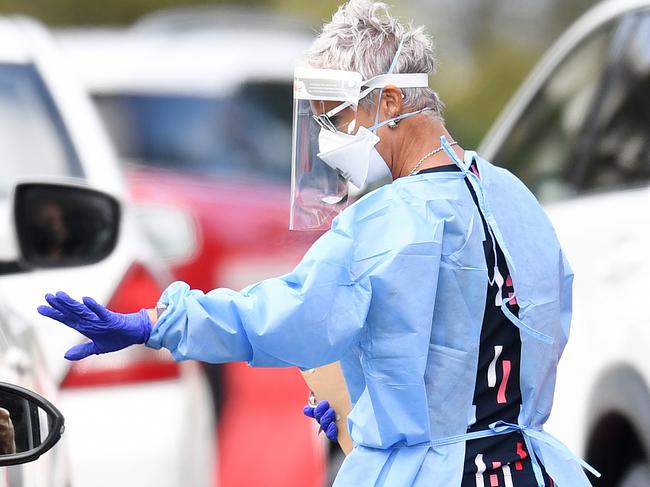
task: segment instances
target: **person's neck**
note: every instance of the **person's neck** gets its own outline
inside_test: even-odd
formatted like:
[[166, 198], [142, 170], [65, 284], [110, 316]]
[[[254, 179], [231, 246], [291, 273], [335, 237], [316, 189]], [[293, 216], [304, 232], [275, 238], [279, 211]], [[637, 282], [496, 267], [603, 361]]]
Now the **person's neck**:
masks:
[[[404, 132], [399, 144], [399, 149], [393, 157], [392, 174], [394, 179], [401, 177], [408, 176], [423, 157], [430, 152], [440, 147], [440, 138], [444, 135], [451, 144], [453, 140], [442, 122], [434, 119], [404, 120], [400, 129]], [[417, 171], [450, 164], [452, 163], [449, 157], [443, 150], [423, 160]], [[457, 145], [452, 148], [462, 159], [463, 150]]]

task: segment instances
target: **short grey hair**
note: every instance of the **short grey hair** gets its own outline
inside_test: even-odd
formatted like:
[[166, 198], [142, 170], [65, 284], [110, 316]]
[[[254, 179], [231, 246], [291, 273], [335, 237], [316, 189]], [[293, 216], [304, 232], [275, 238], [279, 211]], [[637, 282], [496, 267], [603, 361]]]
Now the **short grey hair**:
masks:
[[[431, 38], [424, 32], [424, 28], [402, 23], [396, 18], [390, 15], [388, 7], [385, 3], [368, 0], [351, 0], [339, 8], [329, 23], [324, 25], [320, 33], [306, 53], [306, 62], [314, 68], [346, 70], [359, 72], [366, 80], [378, 75], [387, 73], [401, 42], [402, 49], [393, 73], [436, 73], [437, 63]], [[443, 104], [435, 91], [429, 88], [403, 88], [405, 111], [413, 111], [429, 107], [436, 118], [442, 119]], [[375, 97], [368, 95], [361, 103], [374, 104]]]

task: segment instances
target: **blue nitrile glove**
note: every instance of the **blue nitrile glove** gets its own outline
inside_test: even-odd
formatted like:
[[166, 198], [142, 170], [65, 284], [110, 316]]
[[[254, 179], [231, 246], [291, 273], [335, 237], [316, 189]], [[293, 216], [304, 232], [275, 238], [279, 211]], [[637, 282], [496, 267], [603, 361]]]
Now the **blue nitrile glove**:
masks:
[[65, 358], [69, 360], [79, 360], [91, 355], [112, 352], [125, 348], [131, 345], [145, 343], [148, 339], [153, 328], [147, 311], [143, 309], [136, 313], [128, 314], [115, 313], [107, 309], [89, 297], [84, 297], [81, 303], [73, 299], [64, 292], [58, 291], [56, 295], [48, 294], [44, 297], [50, 306], [40, 305], [37, 310], [42, 315], [56, 320], [76, 330], [92, 341], [76, 345], [66, 352]]
[[308, 405], [304, 407], [303, 411], [306, 416], [316, 419], [320, 425], [320, 430], [324, 431], [328, 439], [334, 442], [337, 442], [338, 432], [338, 428], [336, 424], [336, 420], [337, 418], [335, 410], [331, 408], [328, 401], [320, 401], [314, 408]]

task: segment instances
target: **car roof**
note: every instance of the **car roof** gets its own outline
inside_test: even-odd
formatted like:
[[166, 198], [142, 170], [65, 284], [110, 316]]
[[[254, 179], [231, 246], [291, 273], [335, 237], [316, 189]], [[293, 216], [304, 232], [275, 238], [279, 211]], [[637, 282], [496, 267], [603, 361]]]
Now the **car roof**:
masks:
[[201, 28], [220, 28], [236, 26], [259, 30], [288, 30], [310, 34], [312, 29], [309, 24], [298, 18], [272, 9], [261, 7], [252, 8], [233, 5], [195, 5], [164, 8], [145, 15], [136, 21], [132, 28], [141, 32], [145, 31], [174, 32], [195, 30]]
[[206, 95], [227, 94], [246, 80], [292, 80], [294, 67], [313, 38], [307, 33], [288, 30], [262, 30], [233, 26], [217, 28], [205, 28], [175, 31], [126, 28], [103, 28], [68, 29], [56, 32], [55, 38], [71, 65], [78, 73], [87, 87], [94, 93], [135, 92], [178, 94], [201, 94]]
[[566, 30], [544, 56], [505, 107], [486, 135], [478, 150], [485, 158], [492, 159], [531, 100], [545, 81], [557, 67], [575, 47], [597, 29], [611, 21], [633, 12], [650, 8], [650, 0], [606, 0], [601, 2], [588, 11]]
[[29, 42], [26, 41], [27, 35], [25, 28], [28, 24], [25, 20], [18, 17], [0, 17], [0, 62], [5, 63], [26, 63], [32, 61], [32, 55], [29, 48]]

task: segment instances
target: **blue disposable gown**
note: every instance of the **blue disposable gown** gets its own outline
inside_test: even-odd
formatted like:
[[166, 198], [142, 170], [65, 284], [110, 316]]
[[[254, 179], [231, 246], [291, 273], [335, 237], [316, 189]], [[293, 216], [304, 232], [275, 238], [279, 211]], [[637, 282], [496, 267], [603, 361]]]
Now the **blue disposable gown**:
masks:
[[[155, 348], [166, 347], [176, 360], [193, 359], [217, 363], [244, 360], [253, 366], [314, 368], [340, 359], [353, 404], [348, 424], [355, 447], [341, 467], [335, 486], [448, 486], [461, 485], [467, 428], [472, 421], [477, 359], [488, 278], [483, 243], [485, 236], [480, 215], [463, 178], [468, 177], [477, 195], [480, 208], [507, 261], [520, 309], [518, 317], [510, 317], [520, 329], [522, 343], [520, 384], [523, 402], [517, 425], [496, 425], [485, 434], [521, 430], [528, 446], [559, 487], [590, 486], [577, 458], [542, 429], [551, 409], [557, 364], [568, 338], [571, 313], [572, 274], [549, 220], [532, 194], [516, 177], [469, 152], [461, 162], [444, 140], [445, 151], [463, 171], [430, 173], [402, 178], [363, 197], [337, 217], [330, 230], [313, 245], [292, 273], [262, 281], [240, 291], [217, 289], [205, 294], [179, 282], [170, 285], [161, 298], [168, 305], [146, 345]], [[467, 170], [472, 159], [477, 162], [480, 179]]]

